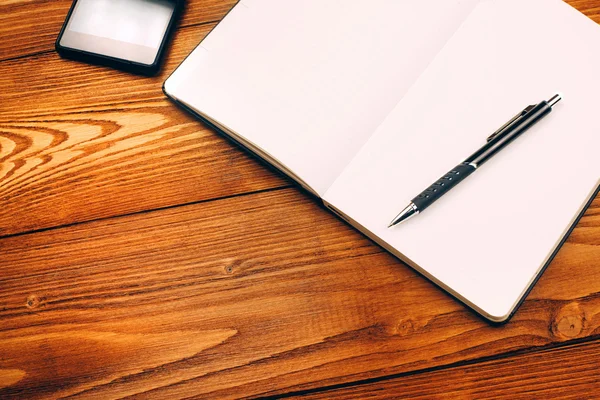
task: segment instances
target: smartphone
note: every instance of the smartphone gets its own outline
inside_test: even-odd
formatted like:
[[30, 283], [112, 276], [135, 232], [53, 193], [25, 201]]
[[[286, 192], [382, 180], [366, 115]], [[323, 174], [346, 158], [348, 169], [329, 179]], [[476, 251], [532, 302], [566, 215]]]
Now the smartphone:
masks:
[[62, 56], [92, 63], [105, 65], [140, 74], [153, 75], [159, 71], [168, 41], [184, 5], [182, 0], [75, 0], [72, 5], [56, 42], [56, 50]]

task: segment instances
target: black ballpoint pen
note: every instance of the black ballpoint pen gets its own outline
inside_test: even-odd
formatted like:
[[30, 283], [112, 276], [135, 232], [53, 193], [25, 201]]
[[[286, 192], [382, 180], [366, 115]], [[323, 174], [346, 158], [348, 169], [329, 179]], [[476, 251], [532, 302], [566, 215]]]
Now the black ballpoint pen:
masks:
[[413, 199], [392, 221], [388, 227], [392, 227], [423, 211], [472, 173], [499, 151], [552, 111], [552, 107], [561, 100], [561, 96], [557, 94], [550, 99], [527, 107], [490, 136], [486, 144], [457, 166]]

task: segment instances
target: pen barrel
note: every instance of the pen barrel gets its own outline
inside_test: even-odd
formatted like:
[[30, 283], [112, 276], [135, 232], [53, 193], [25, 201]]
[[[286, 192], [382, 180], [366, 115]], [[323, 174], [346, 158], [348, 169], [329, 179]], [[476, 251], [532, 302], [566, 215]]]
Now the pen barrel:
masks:
[[463, 163], [458, 165], [414, 198], [413, 197], [412, 202], [418, 209], [420, 213], [424, 210], [472, 173], [474, 172], [476, 168], [466, 163]]
[[510, 126], [506, 133], [500, 135], [489, 142], [465, 160], [464, 163], [476, 165], [476, 167], [480, 167], [502, 149], [538, 122], [545, 116], [552, 111], [552, 108], [545, 100], [535, 106], [520, 119]]

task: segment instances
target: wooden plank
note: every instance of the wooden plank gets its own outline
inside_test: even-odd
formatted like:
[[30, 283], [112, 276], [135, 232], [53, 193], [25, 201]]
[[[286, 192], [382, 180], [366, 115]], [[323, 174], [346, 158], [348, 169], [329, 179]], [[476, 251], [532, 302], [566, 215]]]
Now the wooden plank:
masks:
[[165, 101], [134, 110], [75, 114], [44, 121], [16, 124], [3, 129], [0, 139], [12, 153], [1, 165], [0, 210], [0, 235], [7, 235], [101, 218], [217, 198], [289, 185], [290, 184], [262, 167], [244, 153], [199, 124], [193, 122]]
[[291, 396], [290, 399], [314, 400], [319, 399], [369, 399], [373, 400], [390, 399], [504, 399], [511, 400], [539, 398], [547, 399], [578, 400], [588, 398], [597, 398], [600, 391], [600, 342], [596, 341], [589, 343], [579, 344], [525, 354], [497, 360], [483, 362], [475, 364], [391, 379], [371, 384], [353, 386], [300, 396]]
[[512, 321], [501, 327], [491, 326], [466, 309], [293, 188], [88, 223], [29, 235], [0, 239], [0, 383], [0, 397], [11, 395], [51, 398], [78, 394], [82, 398], [119, 397], [136, 394], [157, 398], [204, 396], [223, 399], [266, 394], [272, 395], [441, 366], [526, 349], [598, 336], [600, 325], [600, 200], [596, 201]]
[[[73, 0], [4, 0], [0, 5], [0, 60], [16, 58], [38, 53], [53, 51], [55, 42]], [[236, 2], [235, 0], [188, 0], [186, 8], [180, 22], [180, 26], [188, 26], [217, 21], [221, 19]]]
[[61, 59], [55, 54], [0, 63], [0, 119], [0, 236], [130, 213], [290, 185], [252, 159], [236, 146], [229, 143], [168, 101], [162, 92], [162, 82], [214, 25], [205, 25], [178, 30], [163, 73], [153, 78], [139, 77], [109, 69]]

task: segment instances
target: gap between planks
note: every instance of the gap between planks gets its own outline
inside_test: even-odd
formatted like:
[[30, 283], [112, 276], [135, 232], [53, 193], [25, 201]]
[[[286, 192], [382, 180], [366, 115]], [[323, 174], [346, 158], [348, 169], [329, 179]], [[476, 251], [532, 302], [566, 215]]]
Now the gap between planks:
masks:
[[172, 209], [176, 208], [226, 200], [234, 198], [261, 194], [266, 193], [279, 191], [297, 187], [294, 185], [284, 185], [281, 186], [246, 192], [229, 195], [179, 204], [170, 205], [166, 206], [126, 213], [110, 216], [87, 220], [53, 226], [45, 228], [31, 230], [0, 236], [0, 240], [10, 238], [57, 230], [90, 223], [128, 217]]

